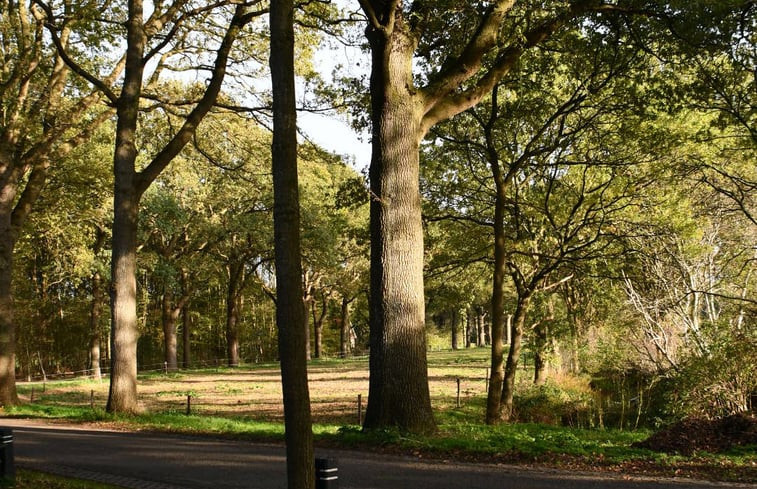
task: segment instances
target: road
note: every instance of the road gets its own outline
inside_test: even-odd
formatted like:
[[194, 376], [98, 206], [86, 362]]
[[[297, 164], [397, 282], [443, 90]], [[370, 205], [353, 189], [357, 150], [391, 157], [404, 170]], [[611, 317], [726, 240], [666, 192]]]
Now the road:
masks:
[[[60, 425], [50, 425], [31, 420], [0, 419], [0, 426], [13, 428], [16, 462], [19, 466], [111, 483], [134, 489], [273, 489], [286, 487], [284, 448], [280, 445], [161, 434], [128, 433]], [[316, 456], [338, 459], [340, 489], [580, 489], [608, 488], [617, 489], [665, 489], [729, 487], [750, 487], [745, 485], [672, 480], [627, 480], [605, 476], [529, 469], [515, 466], [451, 463], [436, 461], [424, 461], [414, 458], [335, 450], [316, 450]]]

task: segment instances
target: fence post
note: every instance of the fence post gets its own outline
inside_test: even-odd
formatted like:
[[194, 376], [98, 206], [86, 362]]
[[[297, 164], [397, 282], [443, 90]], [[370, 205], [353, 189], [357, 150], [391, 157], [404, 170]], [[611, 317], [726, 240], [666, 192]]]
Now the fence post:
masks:
[[456, 407], [459, 408], [461, 407], [460, 398], [460, 379], [459, 376], [456, 380], [457, 388], [457, 392]]
[[191, 414], [191, 395], [187, 395], [186, 416]]
[[94, 409], [94, 390], [91, 390], [90, 403], [91, 410], [92, 409]]
[[32, 386], [30, 402], [33, 403], [35, 399], [34, 400], [35, 394], [35, 388]]

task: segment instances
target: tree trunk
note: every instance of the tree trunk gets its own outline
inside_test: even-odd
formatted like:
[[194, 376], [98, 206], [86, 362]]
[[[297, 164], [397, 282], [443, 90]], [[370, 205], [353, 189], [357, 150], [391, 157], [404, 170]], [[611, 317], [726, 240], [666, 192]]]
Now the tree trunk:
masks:
[[486, 322], [485, 313], [483, 307], [478, 306], [477, 309], [477, 317], [476, 321], [477, 325], [477, 346], [482, 347], [486, 346]]
[[185, 306], [182, 311], [182, 318], [183, 322], [182, 329], [183, 348], [182, 355], [182, 365], [185, 370], [191, 367], [191, 315], [188, 306]]
[[226, 337], [227, 349], [227, 359], [229, 367], [237, 367], [239, 364], [239, 349], [238, 324], [241, 301], [241, 295], [230, 287], [227, 299]]
[[321, 307], [322, 307], [320, 316], [316, 314], [315, 299], [311, 304], [313, 321], [314, 343], [314, 353], [315, 358], [322, 358], [322, 345], [323, 325], [324, 319], [327, 313], [327, 300], [325, 295], [322, 295]]
[[120, 135], [117, 142], [116, 163], [115, 203], [113, 233], [111, 307], [112, 324], [111, 333], [111, 378], [107, 411], [131, 413], [138, 411], [137, 396], [137, 350], [138, 330], [137, 323], [136, 246], [138, 199], [134, 192], [134, 186], [129, 183], [133, 178], [133, 172], [126, 171], [121, 167], [131, 164], [133, 169], [134, 160], [124, 162], [123, 153], [134, 151], [133, 138], [130, 145], [124, 141], [125, 137]]
[[15, 370], [15, 358], [16, 336], [11, 290], [13, 255], [15, 241], [11, 221], [11, 213], [15, 192], [10, 192], [10, 186], [4, 185], [0, 190], [0, 406], [9, 406], [18, 404], [18, 397], [16, 389]]
[[465, 345], [466, 349], [471, 347], [471, 311], [468, 307], [465, 312], [466, 312], [465, 325]]
[[345, 296], [342, 299], [340, 319], [341, 317], [340, 340], [340, 358], [346, 358], [351, 354], [350, 333], [350, 306], [351, 300], [348, 300]]
[[100, 321], [104, 299], [104, 293], [102, 285], [102, 279], [99, 272], [95, 271], [92, 276], [92, 302], [90, 318], [90, 369], [92, 373], [92, 378], [99, 381], [102, 377], [101, 369], [100, 348], [101, 338], [100, 325]]
[[519, 293], [516, 309], [514, 316], [511, 342], [504, 373], [504, 379], [501, 402], [501, 419], [508, 422], [511, 418], [513, 413], [513, 400], [516, 374], [521, 348], [521, 344], [524, 328], [526, 315], [530, 304], [531, 295], [523, 295]]
[[487, 404], [485, 420], [487, 424], [494, 424], [501, 420], [501, 403], [504, 380], [504, 346], [505, 328], [504, 295], [504, 282], [506, 274], [506, 237], [504, 227], [505, 198], [503, 179], [497, 158], [491, 165], [498, 191], [495, 195], [494, 224], [494, 263], [491, 306], [492, 314], [491, 347], [491, 358], [489, 388], [487, 395]]
[[546, 382], [547, 374], [547, 363], [548, 325], [547, 321], [542, 320], [534, 327], [534, 385], [542, 385]]
[[122, 90], [117, 102], [117, 121], [114, 157], [114, 216], [112, 238], [111, 281], [111, 380], [106, 410], [110, 412], [134, 412], [138, 411], [137, 392], [137, 306], [136, 261], [139, 194], [137, 190], [137, 175], [135, 171], [135, 163], [137, 155], [136, 135], [143, 69], [143, 57], [145, 45], [145, 35], [143, 24], [142, 1], [129, 1], [128, 19], [126, 23], [127, 33], [126, 65]]
[[372, 139], [372, 158], [369, 172], [371, 196], [370, 215], [371, 241], [370, 370], [369, 397], [364, 425], [364, 429], [398, 428], [403, 431], [422, 433], [436, 430], [431, 407], [427, 373], [423, 276], [423, 235], [419, 186], [419, 144], [424, 132], [420, 124], [423, 108], [421, 99], [412, 89], [412, 65], [414, 42], [398, 8], [392, 34], [376, 29], [368, 29], [367, 34], [372, 50], [371, 97]]
[[164, 359], [167, 369], [173, 371], [178, 370], [178, 355], [177, 322], [181, 309], [174, 307], [173, 296], [169, 291], [165, 291], [163, 296], [162, 307], [162, 318], [164, 338]]
[[451, 325], [451, 345], [453, 350], [458, 350], [459, 346], [459, 336], [458, 332], [459, 328], [459, 313], [456, 309], [452, 312]]
[[307, 318], [303, 300], [297, 160], [296, 104], [294, 78], [294, 33], [292, 0], [273, 1], [270, 6], [271, 50], [270, 63], [273, 91], [273, 103], [274, 129], [272, 146], [274, 198], [274, 235], [276, 282], [276, 317], [279, 333], [278, 338], [282, 380], [287, 461], [288, 489], [313, 489], [315, 484], [313, 441], [305, 350]]

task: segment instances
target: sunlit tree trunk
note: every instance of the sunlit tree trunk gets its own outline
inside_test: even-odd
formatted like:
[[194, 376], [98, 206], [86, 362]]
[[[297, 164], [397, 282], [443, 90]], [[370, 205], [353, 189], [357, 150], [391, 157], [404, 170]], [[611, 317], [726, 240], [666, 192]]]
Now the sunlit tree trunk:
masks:
[[370, 369], [369, 398], [364, 425], [365, 429], [393, 427], [413, 432], [428, 432], [436, 430], [430, 403], [427, 373], [423, 276], [423, 235], [419, 186], [419, 144], [423, 133], [420, 122], [422, 115], [421, 101], [411, 89], [413, 85], [411, 66], [414, 48], [412, 36], [401, 29], [406, 28], [401, 12], [397, 11], [393, 34], [388, 37], [381, 31], [369, 30], [368, 35], [372, 50], [371, 84], [373, 151], [369, 173], [371, 195], [370, 214], [371, 242]]
[[513, 320], [512, 334], [510, 346], [504, 372], [504, 379], [501, 402], [501, 419], [507, 421], [511, 419], [513, 412], [513, 404], [515, 385], [516, 373], [520, 355], [526, 316], [530, 304], [531, 294], [519, 294], [516, 309]]

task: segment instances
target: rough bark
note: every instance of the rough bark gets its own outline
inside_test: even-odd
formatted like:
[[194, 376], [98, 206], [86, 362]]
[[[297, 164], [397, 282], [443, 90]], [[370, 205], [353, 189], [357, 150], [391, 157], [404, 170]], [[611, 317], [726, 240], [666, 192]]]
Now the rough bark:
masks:
[[509, 421], [513, 414], [513, 400], [517, 367], [519, 360], [526, 316], [530, 303], [531, 298], [530, 294], [519, 294], [516, 309], [513, 320], [512, 334], [511, 341], [504, 373], [504, 380], [501, 401], [501, 408], [500, 416], [503, 421]]
[[276, 280], [276, 318], [278, 329], [279, 355], [281, 364], [287, 462], [287, 484], [290, 489], [313, 489], [315, 484], [312, 425], [305, 353], [305, 331], [307, 319], [303, 298], [297, 160], [296, 104], [294, 78], [294, 33], [292, 0], [278, 0], [271, 3], [270, 13], [271, 39], [270, 67], [272, 76], [274, 129], [272, 149], [274, 194], [274, 237]]
[[106, 409], [110, 412], [134, 412], [138, 411], [137, 396], [137, 342], [136, 259], [139, 194], [137, 190], [137, 175], [135, 171], [135, 162], [137, 154], [136, 136], [143, 69], [143, 58], [146, 40], [142, 24], [143, 14], [141, 1], [133, 0], [129, 2], [127, 29], [127, 46], [125, 74], [121, 93], [117, 101], [117, 121], [114, 160], [114, 217], [112, 238], [111, 287], [111, 378], [109, 396]]
[[16, 405], [18, 401], [15, 378], [15, 359], [16, 333], [12, 307], [11, 284], [14, 241], [11, 226], [11, 215], [10, 211], [14, 195], [9, 195], [7, 189], [0, 187], [0, 405], [5, 406]]
[[373, 148], [369, 174], [372, 199], [370, 209], [371, 246], [370, 365], [369, 398], [364, 425], [366, 429], [393, 427], [412, 432], [430, 432], [436, 429], [431, 408], [427, 376], [425, 325], [425, 307], [423, 293], [423, 240], [419, 187], [419, 144], [423, 134], [421, 127], [422, 101], [412, 89], [411, 62], [415, 43], [403, 20], [401, 9], [392, 13], [395, 17], [393, 35], [387, 36], [385, 30], [369, 29], [368, 36], [372, 50], [371, 97]]

